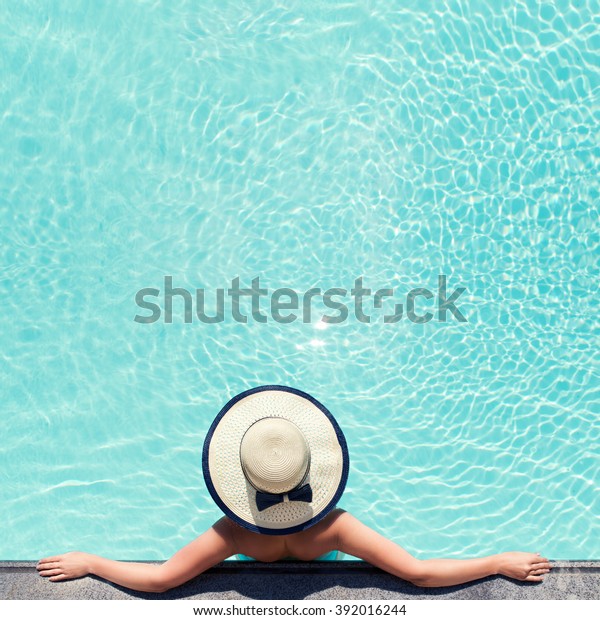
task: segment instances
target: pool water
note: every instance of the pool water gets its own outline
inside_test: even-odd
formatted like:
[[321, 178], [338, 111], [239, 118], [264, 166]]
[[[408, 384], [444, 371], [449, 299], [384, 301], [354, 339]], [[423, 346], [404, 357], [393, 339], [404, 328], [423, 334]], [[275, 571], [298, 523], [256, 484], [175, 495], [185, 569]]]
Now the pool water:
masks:
[[[260, 384], [287, 384], [312, 394], [335, 414], [349, 441], [352, 468], [342, 506], [419, 557], [466, 557], [516, 549], [539, 551], [555, 559], [600, 559], [599, 374], [598, 2], [429, 1], [309, 2], [122, 2], [22, 2], [0, 8], [0, 246], [2, 442], [0, 446], [0, 559], [28, 560], [74, 548], [122, 559], [165, 559], [220, 517], [201, 476], [201, 445], [212, 419], [233, 395]], [[432, 311], [432, 321], [384, 323], [382, 312], [394, 310], [389, 298], [367, 324], [352, 314], [341, 324], [320, 321], [318, 302], [311, 321], [235, 323], [229, 310], [221, 323], [185, 322], [183, 299], [175, 299], [172, 322], [137, 323], [136, 293], [144, 288], [164, 289], [167, 275], [175, 287], [206, 291], [207, 309], [236, 276], [247, 289], [257, 276], [265, 289], [353, 288], [357, 277], [372, 291], [389, 287], [403, 304], [411, 288], [427, 288], [435, 298], [417, 297], [416, 312]], [[438, 275], [446, 275], [448, 292], [465, 287], [456, 304], [468, 321], [437, 319]]]

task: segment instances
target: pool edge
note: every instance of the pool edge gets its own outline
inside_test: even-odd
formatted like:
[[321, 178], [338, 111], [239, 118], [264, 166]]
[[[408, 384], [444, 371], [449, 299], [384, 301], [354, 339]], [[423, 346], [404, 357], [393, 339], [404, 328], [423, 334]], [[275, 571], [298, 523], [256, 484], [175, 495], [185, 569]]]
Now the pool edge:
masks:
[[264, 563], [228, 561], [219, 564], [182, 586], [162, 594], [140, 593], [91, 577], [60, 583], [52, 583], [40, 577], [35, 570], [35, 562], [21, 561], [1, 561], [0, 566], [0, 600], [100, 600], [149, 599], [172, 600], [180, 599], [199, 600], [384, 600], [446, 599], [467, 600], [505, 599], [512, 600], [600, 600], [600, 561], [553, 561], [553, 570], [541, 584], [519, 582], [501, 577], [490, 577], [459, 586], [444, 588], [420, 588], [386, 573], [364, 562], [348, 561], [315, 563], [291, 562]]

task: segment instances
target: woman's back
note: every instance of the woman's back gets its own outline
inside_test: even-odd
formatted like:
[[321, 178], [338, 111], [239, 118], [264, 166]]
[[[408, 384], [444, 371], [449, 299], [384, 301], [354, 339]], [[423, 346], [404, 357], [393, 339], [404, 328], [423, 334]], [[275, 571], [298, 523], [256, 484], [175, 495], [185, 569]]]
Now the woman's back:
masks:
[[260, 561], [267, 562], [275, 561], [286, 558], [293, 558], [306, 561], [313, 560], [331, 551], [336, 550], [337, 537], [335, 523], [344, 512], [340, 509], [335, 509], [321, 521], [307, 530], [292, 534], [277, 536], [254, 533], [242, 527], [229, 519], [223, 520], [240, 553]]

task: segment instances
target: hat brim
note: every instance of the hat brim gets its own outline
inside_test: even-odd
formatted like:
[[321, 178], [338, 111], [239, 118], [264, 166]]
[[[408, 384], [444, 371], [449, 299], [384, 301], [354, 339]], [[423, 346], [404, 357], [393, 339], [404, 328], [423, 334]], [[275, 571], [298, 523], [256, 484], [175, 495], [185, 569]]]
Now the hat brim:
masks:
[[[247, 390], [232, 398], [221, 410], [211, 425], [204, 443], [202, 460], [203, 474], [209, 493], [224, 513], [235, 522], [252, 531], [272, 535], [285, 535], [305, 530], [322, 520], [335, 506], [344, 491], [349, 471], [349, 459], [346, 441], [338, 424], [327, 408], [307, 393], [286, 386], [266, 385]], [[282, 417], [296, 424], [307, 440], [311, 454], [311, 462], [308, 480], [313, 490], [313, 498], [311, 502], [286, 501], [259, 512], [255, 502], [255, 490], [245, 477], [240, 463], [239, 448], [244, 433], [255, 422], [265, 417]]]

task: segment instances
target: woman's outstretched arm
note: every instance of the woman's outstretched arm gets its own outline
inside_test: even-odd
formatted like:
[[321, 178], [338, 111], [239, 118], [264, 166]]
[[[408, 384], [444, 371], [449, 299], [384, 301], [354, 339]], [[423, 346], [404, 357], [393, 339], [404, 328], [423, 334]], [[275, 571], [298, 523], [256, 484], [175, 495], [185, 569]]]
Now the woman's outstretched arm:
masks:
[[128, 588], [148, 592], [162, 592], [182, 584], [232, 555], [236, 553], [234, 539], [231, 535], [228, 519], [223, 518], [217, 522], [208, 530], [192, 542], [184, 547], [166, 562], [160, 565], [116, 561], [85, 553], [73, 552], [46, 558], [39, 561], [37, 568], [41, 576], [48, 577], [50, 581], [61, 581], [92, 574]]
[[360, 558], [392, 574], [423, 587], [432, 587], [451, 586], [492, 575], [499, 574], [521, 580], [537, 582], [543, 580], [543, 575], [550, 571], [549, 561], [538, 554], [518, 552], [504, 553], [477, 559], [460, 560], [444, 559], [418, 560], [398, 545], [387, 539], [362, 523], [348, 513], [342, 513], [335, 522], [339, 550]]

